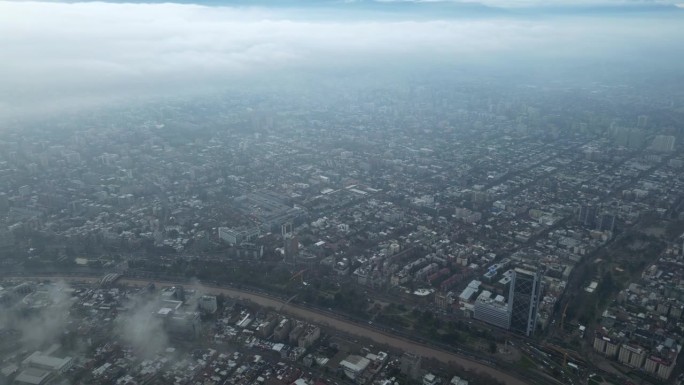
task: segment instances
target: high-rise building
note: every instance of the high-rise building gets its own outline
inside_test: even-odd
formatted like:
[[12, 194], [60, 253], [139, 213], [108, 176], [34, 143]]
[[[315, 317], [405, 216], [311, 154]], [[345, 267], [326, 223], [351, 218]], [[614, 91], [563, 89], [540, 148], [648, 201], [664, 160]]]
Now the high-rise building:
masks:
[[641, 368], [645, 360], [646, 356], [646, 351], [642, 347], [634, 345], [628, 344], [623, 344], [620, 349], [618, 357], [619, 362], [632, 367], [637, 368]]
[[295, 262], [296, 258], [299, 253], [299, 243], [298, 238], [293, 232], [293, 225], [291, 222], [287, 222], [281, 225], [281, 232], [283, 239], [284, 260], [288, 262]]
[[538, 309], [541, 291], [541, 278], [539, 272], [532, 272], [524, 269], [516, 268], [511, 276], [509, 295], [510, 330], [529, 336], [533, 334], [536, 328]]
[[603, 231], [614, 231], [615, 223], [615, 215], [608, 213], [603, 213], [600, 218], [600, 220], [598, 226], [598, 230]]
[[285, 260], [291, 262], [295, 262], [296, 259], [299, 253], [299, 244], [298, 237], [291, 234], [287, 234], [284, 239], [284, 254]]
[[586, 227], [594, 228], [598, 211], [597, 207], [590, 205], [584, 204], [580, 206], [578, 219], [581, 224]]
[[648, 116], [646, 115], [639, 115], [637, 119], [637, 127], [641, 129], [645, 128], [647, 126], [648, 122]]
[[659, 152], [670, 152], [674, 150], [675, 140], [676, 140], [675, 136], [667, 135], [657, 135], [653, 140], [649, 148], [651, 150]]

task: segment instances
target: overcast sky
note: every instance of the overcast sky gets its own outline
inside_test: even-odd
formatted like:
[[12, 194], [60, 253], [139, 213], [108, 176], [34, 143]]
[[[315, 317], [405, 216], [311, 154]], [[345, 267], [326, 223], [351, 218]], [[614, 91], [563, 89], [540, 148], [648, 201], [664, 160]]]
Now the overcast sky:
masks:
[[[262, 2], [256, 7], [161, 3], [156, 4], [91, 2], [73, 3], [20, 1], [0, 3], [0, 117], [37, 111], [95, 105], [112, 99], [181, 92], [232, 84], [237, 79], [266, 79], [289, 73], [313, 73], [319, 70], [379, 70], [401, 66], [422, 70], [439, 63], [476, 65], [481, 61], [497, 62], [522, 61], [558, 63], [601, 57], [630, 61], [662, 54], [665, 61], [684, 46], [681, 11], [671, 10], [627, 12], [621, 7], [595, 15], [590, 12], [533, 12], [511, 15], [499, 12], [471, 14], [457, 7], [449, 14], [425, 6], [426, 12], [414, 9], [396, 13], [351, 8], [341, 3], [339, 14], [328, 4], [325, 13], [316, 7], [269, 6]], [[536, 0], [486, 1], [487, 5], [498, 6], [505, 3], [510, 6], [558, 4]], [[661, 3], [612, 0], [592, 3], [586, 0], [582, 4], [646, 4]]]

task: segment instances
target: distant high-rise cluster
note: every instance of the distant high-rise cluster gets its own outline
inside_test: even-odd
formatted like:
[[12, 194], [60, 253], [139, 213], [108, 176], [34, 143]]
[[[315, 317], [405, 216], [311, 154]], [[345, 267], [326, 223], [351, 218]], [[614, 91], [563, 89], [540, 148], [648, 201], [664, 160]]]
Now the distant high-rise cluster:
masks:
[[614, 136], [615, 144], [631, 149], [637, 149], [645, 147], [646, 143], [646, 131], [640, 128], [636, 128], [616, 127], [614, 130]]

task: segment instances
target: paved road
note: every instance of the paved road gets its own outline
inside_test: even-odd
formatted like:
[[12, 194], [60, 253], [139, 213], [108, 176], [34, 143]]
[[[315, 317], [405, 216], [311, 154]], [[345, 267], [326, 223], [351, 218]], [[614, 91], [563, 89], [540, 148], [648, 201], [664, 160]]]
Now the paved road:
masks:
[[[417, 354], [427, 358], [434, 358], [446, 364], [456, 364], [468, 370], [485, 373], [502, 382], [509, 385], [528, 385], [526, 382], [500, 370], [467, 358], [393, 335], [338, 317], [332, 314], [327, 314], [317, 310], [306, 308], [293, 304], [286, 304], [284, 300], [261, 293], [251, 292], [222, 287], [207, 285], [203, 285], [201, 291], [217, 295], [221, 294], [236, 299], [248, 300], [261, 306], [276, 309], [282, 309], [281, 311], [312, 322], [329, 326], [342, 332], [373, 340], [377, 343]], [[145, 286], [152, 282], [157, 286], [171, 285], [175, 284], [190, 288], [194, 287], [186, 283], [139, 279], [122, 278], [117, 282], [135, 286]], [[100, 278], [84, 277], [46, 277], [19, 277], [23, 279], [44, 279], [74, 281], [98, 282]]]

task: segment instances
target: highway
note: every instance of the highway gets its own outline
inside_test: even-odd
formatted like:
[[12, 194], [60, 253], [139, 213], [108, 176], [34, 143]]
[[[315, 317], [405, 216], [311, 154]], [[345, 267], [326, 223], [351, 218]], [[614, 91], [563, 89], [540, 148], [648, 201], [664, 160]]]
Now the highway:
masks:
[[[173, 282], [150, 279], [121, 278], [118, 283], [142, 287], [152, 283], [158, 286], [181, 285], [187, 288], [200, 289], [204, 292], [216, 295], [222, 294], [233, 299], [247, 300], [264, 307], [275, 309], [280, 309], [284, 313], [319, 324], [331, 327], [344, 333], [350, 334], [369, 339], [379, 344], [384, 344], [393, 348], [414, 353], [426, 358], [433, 358], [446, 364], [460, 366], [469, 371], [485, 373], [502, 382], [509, 385], [525, 385], [530, 384], [530, 379], [526, 380], [520, 379], [508, 373], [472, 359], [375, 329], [367, 325], [351, 321], [333, 313], [327, 312], [314, 308], [309, 308], [290, 303], [286, 303], [287, 299], [281, 299], [264, 293], [241, 290], [212, 285], [193, 285], [186, 282]], [[100, 278], [92, 277], [64, 276], [44, 276], [40, 277], [6, 277], [7, 279], [42, 280], [46, 279], [70, 282], [83, 281], [95, 283], [99, 282]]]

